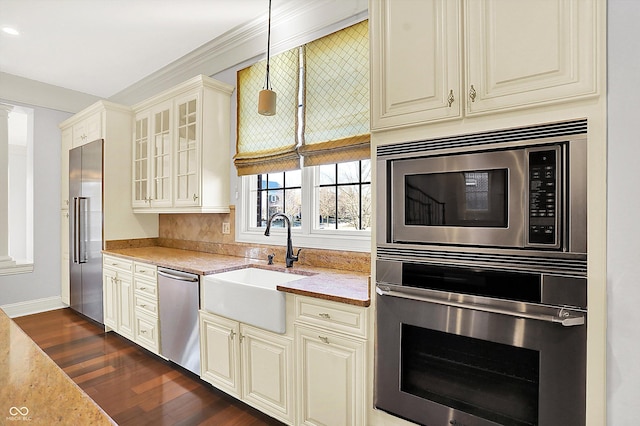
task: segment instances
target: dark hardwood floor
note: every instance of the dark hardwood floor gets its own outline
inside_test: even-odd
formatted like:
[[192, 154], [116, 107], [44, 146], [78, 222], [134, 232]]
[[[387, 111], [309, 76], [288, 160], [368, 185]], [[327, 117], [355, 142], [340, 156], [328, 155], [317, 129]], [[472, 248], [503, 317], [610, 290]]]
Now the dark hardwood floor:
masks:
[[102, 327], [81, 316], [70, 309], [62, 309], [13, 319], [17, 324], [119, 425], [205, 425], [228, 426], [282, 425], [283, 424], [214, 388], [189, 372], [157, 357], [113, 332], [105, 333]]

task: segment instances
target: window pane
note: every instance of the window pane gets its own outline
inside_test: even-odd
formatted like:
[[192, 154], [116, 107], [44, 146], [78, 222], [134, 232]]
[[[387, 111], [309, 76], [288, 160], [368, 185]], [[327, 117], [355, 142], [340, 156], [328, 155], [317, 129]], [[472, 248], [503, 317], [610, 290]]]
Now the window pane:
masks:
[[292, 171], [287, 171], [286, 174], [286, 187], [301, 187], [302, 179], [302, 174], [301, 170], [296, 170]]
[[352, 186], [343, 186], [339, 187], [338, 196], [338, 229], [360, 229], [360, 201], [359, 188], [356, 184]]
[[302, 213], [302, 204], [301, 189], [299, 188], [297, 189], [291, 189], [285, 191], [285, 213], [291, 217], [292, 221], [292, 228], [301, 227]]
[[371, 164], [370, 160], [362, 160], [361, 162], [362, 178], [362, 182], [371, 182]]
[[357, 183], [359, 180], [359, 161], [354, 161], [356, 162], [340, 163], [338, 165], [338, 183]]
[[319, 187], [317, 191], [318, 203], [319, 213], [318, 211], [319, 221], [319, 229], [336, 229], [336, 187], [331, 187]]
[[323, 165], [319, 166], [319, 185], [330, 184], [336, 184], [336, 164], [331, 164], [329, 165]]
[[371, 228], [372, 213], [371, 198], [371, 184], [367, 184], [362, 186], [361, 203], [362, 214], [361, 221], [361, 229], [366, 230], [370, 230]]

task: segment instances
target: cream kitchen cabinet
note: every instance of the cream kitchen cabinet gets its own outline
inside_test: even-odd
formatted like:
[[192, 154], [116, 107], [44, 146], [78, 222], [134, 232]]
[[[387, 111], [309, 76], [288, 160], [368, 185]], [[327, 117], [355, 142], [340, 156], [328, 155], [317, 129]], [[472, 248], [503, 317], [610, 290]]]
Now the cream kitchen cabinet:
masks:
[[[69, 263], [70, 258], [69, 255], [69, 238], [61, 238], [61, 283], [69, 283], [70, 278]], [[69, 213], [68, 209], [62, 209], [60, 219], [61, 235], [65, 236], [69, 234]], [[61, 299], [64, 304], [68, 306], [70, 305], [70, 289], [68, 285], [66, 286], [62, 286], [61, 291]]]
[[160, 354], [157, 278], [157, 268], [153, 265], [124, 259], [103, 254], [103, 288], [104, 310], [104, 323], [107, 328], [112, 330], [154, 353]]
[[88, 114], [72, 126], [72, 147], [77, 147], [96, 140], [102, 138], [103, 132], [102, 125], [103, 115], [101, 110], [95, 110]]
[[366, 413], [365, 396], [366, 392], [365, 363], [367, 328], [367, 313], [365, 308], [300, 296], [296, 296], [295, 307], [296, 312], [295, 327], [297, 419], [296, 425], [325, 425], [329, 426], [354, 425], [366, 424]]
[[159, 331], [159, 307], [157, 281], [157, 269], [155, 265], [138, 262], [133, 262], [133, 299], [134, 331], [134, 341], [141, 346], [154, 353], [159, 354], [160, 350]]
[[186, 213], [229, 213], [229, 154], [230, 97], [234, 87], [200, 75], [134, 106], [135, 122], [133, 137], [133, 156], [132, 205], [135, 212]]
[[110, 256], [103, 255], [103, 288], [104, 322], [105, 326], [130, 340], [134, 340], [134, 312], [132, 271], [134, 262]]
[[273, 417], [287, 424], [293, 424], [294, 419], [293, 382], [293, 342], [291, 337], [270, 332], [202, 311], [200, 311], [201, 357], [202, 373], [201, 378], [218, 388]]
[[541, 0], [532, 2], [505, 0], [371, 0], [370, 6], [372, 93], [372, 130], [406, 126], [495, 112], [545, 105], [597, 95], [596, 73], [597, 53], [596, 1], [592, 0]]

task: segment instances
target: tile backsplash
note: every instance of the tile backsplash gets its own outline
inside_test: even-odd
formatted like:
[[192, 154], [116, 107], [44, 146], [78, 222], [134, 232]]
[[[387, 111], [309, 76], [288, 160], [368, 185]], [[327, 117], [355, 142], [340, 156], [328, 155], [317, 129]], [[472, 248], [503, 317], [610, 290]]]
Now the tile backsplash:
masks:
[[[275, 254], [275, 263], [284, 263], [286, 248], [282, 246], [240, 243], [235, 243], [235, 207], [231, 205], [231, 212], [227, 214], [159, 214], [159, 237], [154, 245], [244, 257], [256, 259], [266, 259], [269, 254]], [[323, 267], [361, 272], [370, 272], [370, 253], [338, 251], [303, 248], [299, 256], [299, 264], [319, 267]], [[230, 234], [222, 234], [223, 223], [229, 223]]]

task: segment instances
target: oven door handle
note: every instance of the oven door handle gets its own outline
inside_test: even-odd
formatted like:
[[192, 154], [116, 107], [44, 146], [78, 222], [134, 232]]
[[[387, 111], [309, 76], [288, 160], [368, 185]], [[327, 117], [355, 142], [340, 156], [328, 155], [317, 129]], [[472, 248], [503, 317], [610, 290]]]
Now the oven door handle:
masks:
[[458, 308], [475, 310], [490, 313], [500, 314], [528, 319], [539, 320], [553, 323], [557, 323], [567, 327], [571, 326], [585, 325], [585, 317], [562, 307], [559, 307], [556, 315], [521, 312], [484, 305], [457, 302], [453, 301], [440, 299], [435, 297], [420, 296], [390, 289], [389, 287], [377, 285], [376, 292], [378, 295], [396, 297], [423, 302], [439, 304]]

